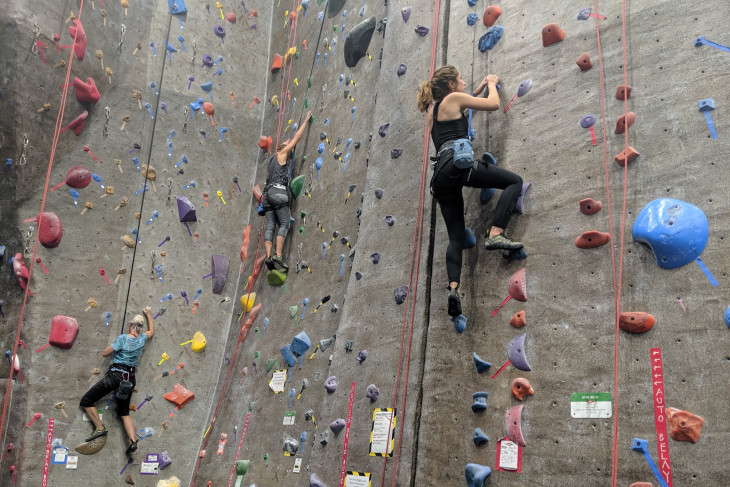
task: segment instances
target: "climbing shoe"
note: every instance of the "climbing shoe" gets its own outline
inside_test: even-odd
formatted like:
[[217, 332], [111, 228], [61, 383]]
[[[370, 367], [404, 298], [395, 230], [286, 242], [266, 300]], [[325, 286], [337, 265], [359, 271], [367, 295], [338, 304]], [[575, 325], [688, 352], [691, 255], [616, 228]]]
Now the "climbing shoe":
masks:
[[458, 316], [462, 314], [462, 309], [458, 292], [458, 288], [451, 288], [448, 297], [448, 314], [453, 317]]
[[274, 265], [273, 259], [270, 255], [265, 261], [265, 265], [266, 265], [269, 271], [274, 270], [275, 266]]
[[492, 237], [487, 237], [485, 240], [485, 250], [507, 250], [511, 251], [518, 250], [525, 246], [520, 242], [515, 241], [507, 237], [503, 234], [499, 234]]
[[273, 264], [277, 269], [282, 271], [284, 272], [288, 272], [289, 268], [287, 264], [283, 261], [282, 257], [277, 255], [274, 255], [271, 259]]
[[129, 440], [128, 446], [126, 450], [126, 454], [128, 455], [136, 451], [138, 447], [138, 440]]
[[94, 429], [92, 432], [91, 436], [89, 437], [84, 441], [89, 442], [90, 442], [100, 437], [105, 436], [108, 434], [108, 430], [106, 429], [104, 425], [103, 424], [101, 429]]

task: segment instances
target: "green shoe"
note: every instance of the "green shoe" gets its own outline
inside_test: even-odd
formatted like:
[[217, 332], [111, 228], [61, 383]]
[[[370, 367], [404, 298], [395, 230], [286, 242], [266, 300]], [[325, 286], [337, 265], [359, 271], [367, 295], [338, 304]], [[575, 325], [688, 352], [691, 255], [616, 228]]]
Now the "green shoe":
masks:
[[289, 268], [287, 264], [285, 263], [281, 257], [282, 256], [274, 255], [271, 259], [275, 267], [284, 272], [288, 272]]
[[90, 442], [94, 440], [103, 436], [105, 436], [108, 434], [108, 430], [106, 429], [104, 425], [102, 425], [102, 429], [94, 429], [90, 437], [89, 437], [84, 441], [89, 442]]
[[513, 251], [521, 249], [525, 246], [520, 242], [515, 241], [507, 237], [502, 233], [485, 239], [485, 250], [506, 250]]

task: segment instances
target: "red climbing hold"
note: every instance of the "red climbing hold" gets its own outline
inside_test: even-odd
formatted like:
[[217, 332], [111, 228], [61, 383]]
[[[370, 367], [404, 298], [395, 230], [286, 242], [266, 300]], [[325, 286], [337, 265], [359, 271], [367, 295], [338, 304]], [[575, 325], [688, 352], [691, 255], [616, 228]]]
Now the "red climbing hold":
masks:
[[70, 122], [68, 126], [64, 127], [59, 133], [61, 133], [68, 129], [74, 130], [75, 135], [79, 136], [85, 124], [85, 122], [89, 114], [86, 110], [80, 114], [80, 115]]
[[247, 281], [247, 291], [251, 292], [260, 273], [267, 257], [263, 253], [254, 263], [254, 267], [252, 273], [249, 277]]
[[629, 98], [631, 93], [631, 86], [627, 85], [619, 85], [617, 88], [615, 96], [617, 100], [625, 100]]
[[555, 23], [550, 23], [543, 27], [542, 32], [542, 36], [543, 46], [546, 47], [552, 44], [562, 41], [565, 37], [565, 32], [561, 29], [559, 25]]
[[71, 317], [57, 315], [52, 318], [50, 335], [49, 336], [49, 344], [62, 349], [70, 349], [74, 343], [79, 331], [77, 320]]
[[72, 22], [68, 29], [70, 36], [75, 39], [74, 44], [74, 50], [77, 57], [81, 62], [84, 59], [87, 42], [87, 37], [84, 30], [83, 26], [79, 19], [73, 19]]
[[173, 391], [168, 393], [164, 395], [164, 398], [169, 401], [174, 403], [178, 408], [181, 408], [189, 402], [195, 397], [193, 392], [187, 389], [180, 384], [175, 384], [173, 387]]
[[526, 325], [526, 319], [525, 310], [521, 310], [512, 317], [510, 321], [510, 325], [516, 328], [520, 328]]
[[276, 53], [274, 56], [271, 68], [271, 73], [275, 73], [279, 71], [282, 67], [284, 59], [280, 54]]
[[579, 56], [579, 57], [576, 62], [581, 71], [585, 71], [589, 70], [593, 66], [588, 53], [584, 53]]
[[667, 408], [667, 418], [669, 426], [670, 436], [676, 441], [686, 441], [696, 443], [699, 439], [704, 422], [703, 418], [692, 413], [672, 408]]
[[258, 144], [260, 148], [266, 152], [268, 152], [269, 151], [272, 144], [272, 140], [271, 136], [260, 136]]
[[253, 194], [254, 198], [257, 202], [261, 202], [263, 197], [262, 191], [259, 185], [257, 183], [253, 188]]
[[583, 249], [587, 249], [599, 247], [604, 245], [610, 241], [610, 234], [593, 230], [585, 232], [576, 239], [575, 242], [576, 247]]
[[[29, 274], [24, 262], [22, 253], [18, 252], [13, 258], [13, 272], [20, 287], [24, 292], [28, 285], [29, 278]], [[32, 292], [29, 291], [29, 295], [33, 296]]]
[[247, 257], [251, 226], [249, 225], [243, 230], [243, 241], [240, 250], [242, 261], [241, 272]]
[[75, 77], [73, 83], [75, 93], [77, 100], [81, 103], [90, 103], [94, 104], [98, 102], [100, 98], [100, 94], [92, 77], [87, 78], [86, 83], [77, 77]]
[[635, 122], [636, 116], [634, 112], [628, 112], [628, 114], [620, 117], [617, 121], [616, 125], [615, 134], [621, 134]]
[[489, 27], [493, 26], [499, 16], [500, 16], [502, 12], [500, 7], [495, 5], [489, 5], [485, 10], [483, 16], [483, 21], [484, 25]]
[[644, 312], [624, 312], [619, 314], [619, 327], [623, 330], [632, 333], [640, 334], [648, 331], [653, 327], [655, 320], [653, 316]]
[[591, 198], [586, 198], [579, 201], [581, 214], [582, 213], [585, 215], [591, 215], [596, 213], [602, 209], [602, 202], [598, 201]]
[[55, 213], [49, 212], [44, 212], [34, 220], [39, 223], [39, 241], [45, 248], [55, 248], [59, 245], [63, 235], [63, 228], [59, 217]]
[[625, 149], [620, 153], [616, 155], [614, 159], [616, 163], [623, 167], [626, 163], [626, 159], [630, 162], [640, 155], [633, 147], [629, 146], [629, 147]]
[[236, 23], [237, 18], [235, 13], [234, 12], [230, 12], [226, 14], [227, 21], [231, 23]]

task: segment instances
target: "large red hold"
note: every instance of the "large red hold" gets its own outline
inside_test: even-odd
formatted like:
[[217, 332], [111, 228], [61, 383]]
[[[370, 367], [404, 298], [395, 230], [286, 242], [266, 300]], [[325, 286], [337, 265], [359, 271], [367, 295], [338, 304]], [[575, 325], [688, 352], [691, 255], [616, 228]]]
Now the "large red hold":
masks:
[[73, 19], [71, 24], [68, 29], [70, 36], [75, 39], [74, 42], [74, 50], [77, 57], [80, 61], [84, 59], [87, 42], [87, 37], [84, 30], [82, 23], [77, 19]]
[[71, 317], [57, 315], [53, 317], [51, 325], [51, 331], [49, 337], [49, 341], [50, 345], [63, 349], [71, 349], [79, 331], [77, 320]]
[[166, 394], [164, 396], [165, 399], [175, 404], [177, 408], [181, 408], [189, 402], [195, 397], [193, 392], [187, 389], [180, 384], [175, 384], [173, 387], [173, 391]]
[[60, 218], [55, 213], [49, 212], [44, 212], [35, 219], [39, 226], [39, 241], [45, 248], [55, 248], [60, 244], [63, 234], [63, 229]]
[[565, 32], [561, 29], [559, 25], [555, 23], [550, 23], [543, 27], [542, 32], [542, 38], [543, 46], [546, 47], [550, 45], [564, 40], [565, 36]]
[[88, 77], [85, 82], [77, 77], [75, 77], [73, 82], [74, 90], [77, 100], [81, 103], [89, 103], [94, 104], [98, 102], [100, 98], [100, 94], [92, 77]]
[[653, 316], [645, 312], [622, 312], [619, 316], [619, 327], [623, 330], [632, 333], [640, 334], [648, 331], [653, 327], [655, 320]]

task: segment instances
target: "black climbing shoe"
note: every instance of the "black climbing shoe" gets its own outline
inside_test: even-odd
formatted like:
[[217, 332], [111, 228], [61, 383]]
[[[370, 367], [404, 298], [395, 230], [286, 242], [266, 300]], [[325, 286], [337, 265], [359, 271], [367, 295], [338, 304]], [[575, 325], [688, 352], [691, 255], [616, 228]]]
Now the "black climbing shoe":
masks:
[[271, 259], [275, 267], [284, 272], [288, 272], [289, 268], [287, 264], [285, 263], [281, 257], [282, 256], [274, 255]]
[[126, 454], [128, 455], [136, 451], [138, 447], [138, 440], [129, 440], [129, 442], [128, 446], [126, 450]]
[[269, 271], [274, 270], [275, 266], [274, 265], [273, 259], [272, 257], [268, 257], [265, 261], [265, 265], [266, 265]]
[[499, 234], [492, 237], [487, 237], [485, 240], [485, 250], [507, 250], [511, 251], [518, 250], [525, 246], [520, 242], [514, 241], [503, 234]]
[[462, 314], [462, 309], [458, 292], [458, 288], [450, 288], [450, 292], [448, 298], [448, 314], [453, 317], [458, 316]]
[[105, 436], [108, 434], [108, 430], [106, 429], [104, 425], [102, 425], [102, 429], [94, 429], [90, 437], [89, 437], [84, 441], [89, 442], [90, 442], [100, 437]]

